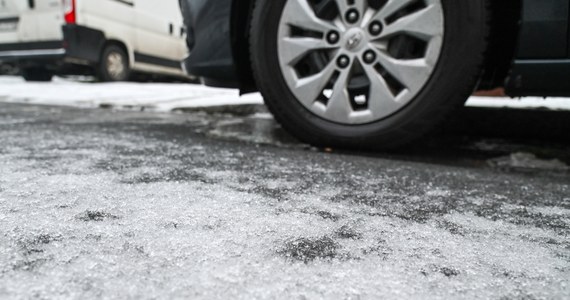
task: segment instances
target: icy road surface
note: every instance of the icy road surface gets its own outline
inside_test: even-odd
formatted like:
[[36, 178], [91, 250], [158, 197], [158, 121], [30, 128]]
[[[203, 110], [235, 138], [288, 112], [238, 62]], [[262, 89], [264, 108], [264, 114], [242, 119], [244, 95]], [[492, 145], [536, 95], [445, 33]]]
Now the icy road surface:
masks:
[[[271, 133], [272, 120], [264, 113], [243, 117], [199, 113], [179, 114], [157, 114], [9, 104], [0, 104], [0, 299], [20, 298], [221, 299], [430, 299], [447, 298], [512, 299], [570, 299], [570, 175], [566, 159], [542, 159], [527, 153], [506, 154], [489, 160], [478, 154], [458, 165], [442, 163], [440, 159], [413, 154], [411, 158], [319, 152], [299, 144], [288, 136]], [[488, 150], [501, 148], [497, 143], [479, 142], [477, 147]], [[436, 152], [456, 146], [444, 144]], [[235, 129], [253, 123], [246, 131]]]

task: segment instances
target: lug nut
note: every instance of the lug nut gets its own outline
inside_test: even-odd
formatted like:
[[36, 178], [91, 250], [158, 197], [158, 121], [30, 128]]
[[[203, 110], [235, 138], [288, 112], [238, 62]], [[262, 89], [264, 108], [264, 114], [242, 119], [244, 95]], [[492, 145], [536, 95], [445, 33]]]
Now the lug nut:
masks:
[[370, 50], [367, 50], [363, 55], [363, 59], [365, 63], [370, 64], [374, 63], [376, 59], [376, 55], [374, 51]]
[[347, 56], [346, 55], [342, 55], [337, 59], [337, 63], [338, 67], [342, 68], [343, 69], [349, 66], [350, 62], [350, 58]]
[[377, 21], [371, 23], [369, 27], [369, 31], [371, 35], [376, 36], [380, 34], [382, 32], [383, 28], [383, 27], [381, 23]]
[[352, 9], [348, 11], [345, 16], [346, 20], [350, 23], [355, 23], [359, 20], [360, 16], [358, 11], [356, 9]]
[[327, 36], [327, 42], [331, 44], [335, 44], [339, 41], [340, 37], [338, 33], [334, 31], [331, 31]]

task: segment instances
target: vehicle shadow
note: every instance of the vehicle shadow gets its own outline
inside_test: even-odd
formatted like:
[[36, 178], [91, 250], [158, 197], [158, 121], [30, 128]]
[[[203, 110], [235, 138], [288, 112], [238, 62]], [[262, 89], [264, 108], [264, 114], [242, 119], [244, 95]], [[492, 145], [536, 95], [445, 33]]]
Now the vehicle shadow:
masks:
[[538, 110], [503, 109], [497, 108], [478, 108], [466, 107], [459, 111], [456, 117], [451, 118], [447, 125], [446, 133], [450, 134], [511, 139], [518, 139], [560, 143], [563, 144], [570, 144], [570, 111]]
[[515, 155], [527, 155], [543, 161], [555, 159], [570, 166], [570, 111], [531, 110], [496, 108], [484, 108], [464, 107], [445, 122], [440, 129], [419, 143], [411, 147], [390, 152], [386, 154], [399, 158], [455, 165], [473, 165], [488, 164], [493, 159]]
[[[488, 160], [517, 153], [525, 153], [534, 155], [541, 159], [558, 159], [570, 166], [570, 111], [531, 110], [496, 108], [484, 108], [466, 107], [461, 109], [445, 122], [438, 130], [414, 145], [394, 151], [366, 151], [334, 149], [317, 149], [321, 151], [362, 156], [388, 158], [455, 165], [476, 165], [487, 164]], [[210, 122], [209, 133], [212, 137], [288, 147], [301, 147], [315, 149], [301, 143], [283, 130], [273, 119], [263, 106], [249, 106], [236, 113], [235, 108], [219, 109], [208, 112]]]

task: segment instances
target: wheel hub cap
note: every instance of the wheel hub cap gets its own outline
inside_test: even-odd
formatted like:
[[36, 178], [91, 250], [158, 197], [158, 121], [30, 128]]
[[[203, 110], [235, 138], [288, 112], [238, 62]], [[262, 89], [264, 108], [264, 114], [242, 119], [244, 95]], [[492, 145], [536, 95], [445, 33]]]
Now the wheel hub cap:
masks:
[[357, 28], [351, 28], [347, 33], [347, 38], [345, 44], [345, 49], [353, 52], [358, 50], [364, 46], [366, 46], [366, 43], [364, 42], [365, 38], [365, 34], [361, 29]]
[[122, 56], [118, 53], [113, 52], [108, 55], [107, 60], [107, 68], [109, 75], [116, 79], [121, 78], [126, 69], [125, 65], [125, 61], [124, 61]]

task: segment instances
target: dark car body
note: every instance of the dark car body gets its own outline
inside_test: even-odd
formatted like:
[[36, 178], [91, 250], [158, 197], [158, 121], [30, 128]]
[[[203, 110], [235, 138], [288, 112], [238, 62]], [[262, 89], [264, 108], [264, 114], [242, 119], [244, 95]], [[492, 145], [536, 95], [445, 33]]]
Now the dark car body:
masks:
[[[490, 0], [492, 15], [492, 32], [487, 59], [478, 89], [489, 89], [497, 87], [505, 87], [507, 94], [514, 96], [570, 96], [570, 85], [566, 83], [570, 75], [570, 0]], [[184, 64], [189, 73], [202, 78], [205, 84], [213, 86], [240, 88], [243, 93], [257, 90], [252, 78], [249, 60], [248, 39], [249, 20], [254, 0], [181, 0], [181, 5], [189, 32], [188, 41], [191, 54]]]
[[236, 37], [237, 32], [232, 26], [232, 22], [236, 16], [233, 14], [233, 5], [237, 5], [239, 1], [229, 0], [219, 0], [215, 1], [207, 0], [181, 0], [181, 5], [187, 29], [187, 41], [191, 54], [184, 63], [187, 71], [191, 74], [197, 74], [204, 80], [207, 85], [227, 87], [238, 87], [239, 85], [237, 60], [235, 59], [234, 50], [236, 43], [232, 42]]

